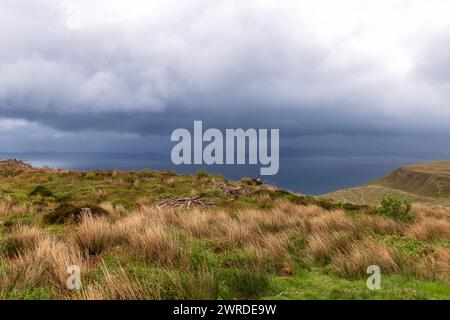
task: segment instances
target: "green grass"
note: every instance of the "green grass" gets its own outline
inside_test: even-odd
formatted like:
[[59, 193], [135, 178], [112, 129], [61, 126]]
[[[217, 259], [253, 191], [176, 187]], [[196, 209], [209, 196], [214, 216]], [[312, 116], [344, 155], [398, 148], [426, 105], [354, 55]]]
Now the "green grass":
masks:
[[347, 280], [326, 272], [326, 269], [316, 267], [309, 270], [297, 270], [293, 277], [289, 278], [283, 277], [276, 277], [271, 279], [272, 288], [275, 292], [274, 294], [262, 297], [265, 299], [298, 299], [302, 300], [311, 299], [324, 299], [328, 300], [345, 299], [364, 299], [389, 300], [393, 299], [397, 300], [420, 299], [441, 299], [446, 300], [450, 299], [450, 285], [439, 283], [416, 280], [408, 277], [388, 275], [382, 275], [381, 282], [381, 288], [378, 290], [368, 290], [365, 280]]
[[55, 298], [56, 294], [52, 288], [42, 287], [37, 287], [27, 290], [14, 290], [4, 293], [0, 293], [0, 299], [7, 300], [50, 300]]
[[[340, 202], [334, 202], [327, 199], [304, 196], [281, 190], [272, 189], [258, 183], [248, 183], [248, 179], [243, 179], [243, 182], [227, 181], [223, 176], [201, 172], [195, 176], [179, 174], [172, 172], [160, 172], [147, 170], [126, 172], [106, 170], [100, 170], [89, 172], [72, 171], [26, 170], [10, 170], [9, 175], [0, 174], [0, 200], [9, 199], [15, 205], [25, 204], [34, 206], [34, 208], [45, 213], [51, 212], [62, 203], [69, 203], [76, 206], [89, 205], [96, 205], [108, 202], [115, 206], [119, 205], [128, 210], [136, 209], [139, 204], [152, 205], [163, 199], [178, 197], [190, 197], [201, 196], [205, 202], [212, 203], [216, 206], [232, 211], [237, 209], [248, 208], [271, 209], [277, 200], [284, 199], [293, 203], [303, 205], [314, 204], [326, 209], [343, 208], [347, 210], [359, 210], [365, 208], [360, 206], [353, 206]], [[232, 188], [241, 188], [242, 193], [237, 199], [223, 192], [218, 187], [223, 184], [227, 184]], [[2, 217], [3, 222], [9, 219], [13, 223], [19, 222], [17, 217]], [[33, 221], [22, 221], [28, 223]]]

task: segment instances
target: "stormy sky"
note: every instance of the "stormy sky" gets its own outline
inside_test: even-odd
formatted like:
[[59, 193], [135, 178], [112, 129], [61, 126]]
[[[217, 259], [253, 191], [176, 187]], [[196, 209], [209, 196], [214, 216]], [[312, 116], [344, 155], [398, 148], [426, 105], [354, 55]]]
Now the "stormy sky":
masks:
[[288, 0], [214, 0], [151, 0], [91, 0], [69, 1], [39, 0], [0, 0], [0, 152], [15, 152], [35, 150], [96, 152], [103, 151], [131, 152], [164, 151], [170, 147], [169, 135], [175, 128], [191, 128], [194, 120], [203, 120], [205, 127], [228, 128], [280, 128], [281, 145], [303, 148], [335, 148], [355, 151], [450, 152], [450, 1], [380, 0], [376, 1]]

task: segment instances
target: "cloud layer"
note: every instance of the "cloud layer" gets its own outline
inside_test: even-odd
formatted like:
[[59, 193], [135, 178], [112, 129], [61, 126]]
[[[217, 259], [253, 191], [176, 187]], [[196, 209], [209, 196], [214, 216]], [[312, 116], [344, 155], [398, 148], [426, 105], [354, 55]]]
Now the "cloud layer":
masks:
[[0, 44], [0, 117], [5, 119], [0, 125], [23, 131], [23, 126], [40, 127], [43, 132], [88, 132], [99, 137], [123, 135], [135, 135], [138, 146], [143, 136], [168, 135], [174, 128], [191, 126], [194, 119], [204, 120], [205, 125], [224, 128], [245, 127], [280, 128], [283, 136], [293, 139], [309, 136], [342, 135], [375, 142], [381, 137], [420, 136], [444, 136], [450, 132], [450, 68], [448, 62], [450, 51], [450, 4], [446, 1], [297, 1], [256, 0], [252, 1], [224, 0], [215, 1], [189, 0], [185, 1], [93, 0], [57, 2], [50, 0], [3, 0], [0, 5]]

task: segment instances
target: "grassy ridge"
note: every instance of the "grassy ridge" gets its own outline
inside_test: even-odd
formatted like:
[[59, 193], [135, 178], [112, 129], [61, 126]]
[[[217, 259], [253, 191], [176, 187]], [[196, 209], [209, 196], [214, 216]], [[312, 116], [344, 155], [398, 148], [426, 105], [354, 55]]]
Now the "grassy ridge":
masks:
[[386, 176], [376, 180], [372, 181], [365, 185], [336, 191], [323, 196], [339, 201], [343, 201], [360, 204], [367, 204], [374, 205], [383, 197], [387, 195], [392, 195], [401, 198], [432, 205], [438, 204], [443, 205], [450, 205], [450, 162], [439, 162], [420, 164], [402, 167], [395, 170]]
[[[114, 206], [120, 206], [126, 209], [134, 209], [141, 205], [150, 206], [161, 200], [176, 197], [201, 197], [219, 207], [235, 208], [272, 206], [274, 199], [287, 198], [298, 204], [315, 204], [326, 207], [337, 207], [341, 204], [311, 197], [296, 195], [282, 190], [278, 190], [271, 186], [263, 185], [250, 178], [244, 178], [239, 182], [226, 180], [222, 175], [213, 175], [202, 171], [193, 176], [178, 174], [174, 172], [160, 172], [147, 169], [140, 171], [130, 171], [126, 172], [115, 170], [79, 171], [40, 169], [26, 170], [19, 169], [0, 170], [0, 199], [12, 201], [16, 204], [36, 204], [37, 209], [44, 211], [53, 209], [60, 203], [69, 202], [75, 205], [109, 203]], [[238, 189], [239, 198], [221, 190], [224, 186], [231, 190]]]

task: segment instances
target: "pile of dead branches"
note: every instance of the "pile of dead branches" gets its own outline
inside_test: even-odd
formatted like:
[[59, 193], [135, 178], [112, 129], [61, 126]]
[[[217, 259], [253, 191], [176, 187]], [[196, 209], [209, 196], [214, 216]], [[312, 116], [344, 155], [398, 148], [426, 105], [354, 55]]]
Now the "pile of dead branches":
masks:
[[228, 195], [236, 199], [246, 191], [241, 187], [239, 186], [237, 187], [233, 186], [226, 183], [223, 183], [219, 185], [218, 184], [217, 189], [220, 190], [223, 194]]
[[187, 198], [175, 197], [167, 199], [162, 200], [155, 204], [154, 207], [159, 210], [166, 208], [189, 208], [193, 206], [195, 206], [206, 207], [214, 204], [214, 203], [206, 201], [200, 196], [195, 196], [197, 197]]

